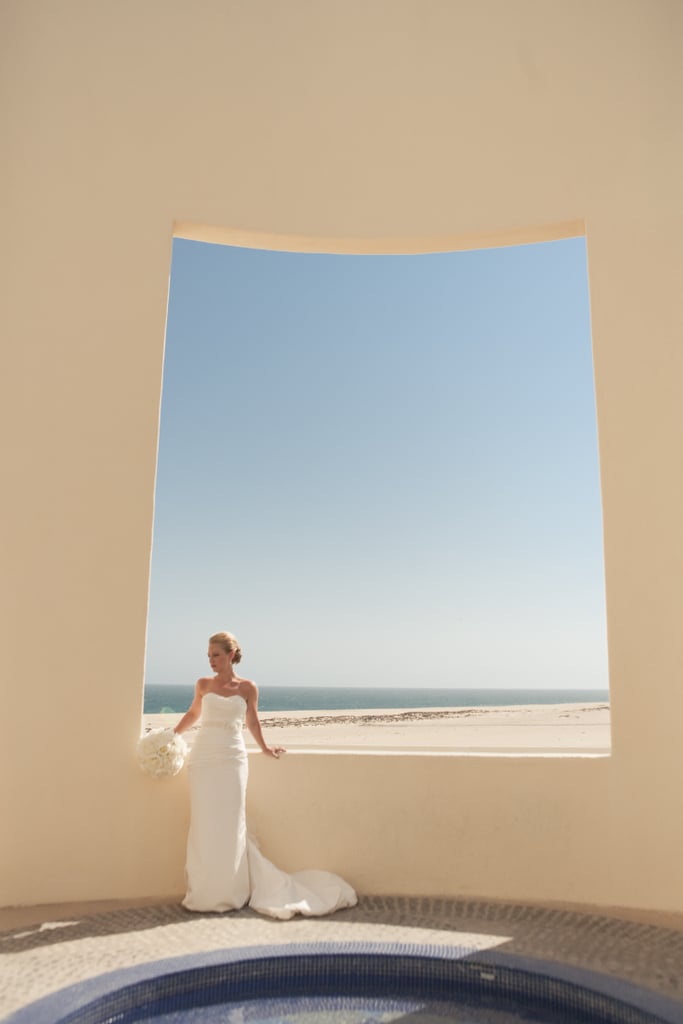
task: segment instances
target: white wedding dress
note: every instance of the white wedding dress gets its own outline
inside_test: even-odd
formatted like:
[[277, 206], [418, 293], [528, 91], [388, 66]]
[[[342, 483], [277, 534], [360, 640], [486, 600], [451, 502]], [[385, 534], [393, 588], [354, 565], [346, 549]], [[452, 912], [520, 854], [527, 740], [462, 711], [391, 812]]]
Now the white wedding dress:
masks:
[[298, 913], [307, 916], [318, 916], [357, 904], [357, 898], [353, 888], [337, 875], [325, 871], [307, 870], [289, 874], [280, 870], [263, 856], [247, 833], [245, 806], [248, 759], [243, 737], [246, 702], [240, 695], [223, 696], [210, 692], [203, 695], [201, 725], [189, 757], [191, 819], [187, 847], [185, 908], [195, 911], [225, 911], [242, 908], [247, 902], [256, 911], [275, 918], [288, 919]]

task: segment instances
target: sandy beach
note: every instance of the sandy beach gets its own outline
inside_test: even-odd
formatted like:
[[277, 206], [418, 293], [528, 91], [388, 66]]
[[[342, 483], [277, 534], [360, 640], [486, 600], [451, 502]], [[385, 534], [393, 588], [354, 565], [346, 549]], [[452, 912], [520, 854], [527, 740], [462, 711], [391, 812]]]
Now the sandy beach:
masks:
[[[608, 703], [583, 703], [482, 707], [395, 709], [336, 711], [266, 712], [260, 715], [267, 742], [283, 746], [290, 751], [369, 751], [492, 754], [499, 752], [522, 754], [580, 753], [587, 755], [607, 754], [610, 749], [610, 713]], [[182, 717], [176, 713], [143, 716], [143, 730], [174, 724]], [[245, 738], [248, 750], [258, 749], [246, 729]], [[190, 744], [195, 730], [191, 730], [184, 735]]]

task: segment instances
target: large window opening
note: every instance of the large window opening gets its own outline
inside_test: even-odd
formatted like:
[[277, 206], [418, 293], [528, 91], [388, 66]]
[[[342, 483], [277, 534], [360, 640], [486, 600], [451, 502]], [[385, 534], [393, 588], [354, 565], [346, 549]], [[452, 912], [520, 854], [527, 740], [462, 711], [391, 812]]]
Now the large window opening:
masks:
[[600, 493], [585, 239], [575, 238], [517, 247], [409, 256], [314, 255], [231, 247], [178, 239], [174, 242], [164, 374], [146, 666], [146, 710], [183, 709], [195, 678], [209, 671], [204, 656], [208, 634], [227, 628], [242, 641], [244, 674], [257, 680], [265, 712], [273, 702], [351, 708], [443, 706], [436, 691], [465, 690], [480, 704], [606, 701], [608, 687]]

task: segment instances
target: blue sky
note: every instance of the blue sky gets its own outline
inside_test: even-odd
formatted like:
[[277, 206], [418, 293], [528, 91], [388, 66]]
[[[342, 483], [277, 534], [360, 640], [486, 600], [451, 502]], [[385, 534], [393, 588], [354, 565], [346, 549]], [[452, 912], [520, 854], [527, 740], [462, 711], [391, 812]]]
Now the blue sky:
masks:
[[224, 628], [238, 635], [244, 651], [242, 670], [263, 685], [567, 687], [607, 687], [602, 532], [585, 240], [575, 239], [520, 247], [411, 256], [345, 256], [286, 253], [219, 246], [177, 239], [173, 250], [161, 416], [146, 672], [147, 683], [192, 683], [204, 670], [207, 635]]

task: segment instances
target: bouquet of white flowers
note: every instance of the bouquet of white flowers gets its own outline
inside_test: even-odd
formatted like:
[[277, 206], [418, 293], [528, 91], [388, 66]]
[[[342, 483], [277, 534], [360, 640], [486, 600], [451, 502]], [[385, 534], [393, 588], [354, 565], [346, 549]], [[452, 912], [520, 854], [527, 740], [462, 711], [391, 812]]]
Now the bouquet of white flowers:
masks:
[[154, 777], [165, 777], [177, 775], [183, 767], [188, 749], [186, 741], [169, 727], [153, 729], [141, 737], [138, 742], [137, 749], [138, 761], [143, 772]]

